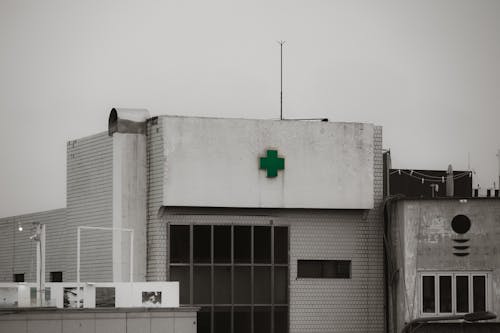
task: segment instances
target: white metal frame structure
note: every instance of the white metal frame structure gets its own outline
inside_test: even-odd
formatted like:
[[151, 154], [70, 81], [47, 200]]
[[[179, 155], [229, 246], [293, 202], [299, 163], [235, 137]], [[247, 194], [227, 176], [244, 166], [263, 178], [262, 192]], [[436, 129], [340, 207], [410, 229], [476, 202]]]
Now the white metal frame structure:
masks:
[[83, 229], [98, 230], [115, 231], [130, 232], [130, 281], [128, 282], [133, 282], [133, 259], [134, 249], [133, 245], [134, 235], [134, 229], [119, 228], [97, 227], [82, 226], [78, 226], [77, 229], [77, 283], [80, 284], [80, 252], [81, 248], [80, 243], [81, 230]]
[[37, 274], [36, 281], [38, 290], [37, 293], [37, 306], [44, 306], [45, 280], [45, 273], [46, 251], [46, 225], [38, 222], [32, 223], [35, 227], [35, 234], [29, 238], [37, 243], [37, 257], [36, 268]]

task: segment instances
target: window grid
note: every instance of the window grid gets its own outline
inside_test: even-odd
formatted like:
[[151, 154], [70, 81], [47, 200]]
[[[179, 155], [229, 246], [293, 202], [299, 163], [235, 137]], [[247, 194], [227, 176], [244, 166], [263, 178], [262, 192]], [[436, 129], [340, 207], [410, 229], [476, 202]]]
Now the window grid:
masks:
[[[484, 277], [484, 306], [487, 311], [489, 307], [489, 278], [488, 280], [489, 273], [480, 271], [474, 272], [461, 272], [455, 271], [453, 272], [420, 272], [419, 286], [420, 314], [424, 316], [435, 315], [439, 316], [442, 315], [444, 316], [448, 315], [463, 314], [474, 312], [474, 289], [473, 285], [474, 277]], [[467, 294], [468, 300], [468, 312], [457, 312], [457, 277], [462, 277], [464, 276], [468, 278], [468, 290]], [[441, 307], [440, 292], [440, 277], [451, 277], [451, 303], [452, 305], [451, 312], [444, 312], [440, 311]], [[434, 312], [424, 312], [423, 291], [423, 283], [424, 277], [434, 277]]]
[[[271, 312], [266, 312], [270, 317], [270, 332], [275, 332], [276, 325], [275, 318], [278, 314], [274, 312], [286, 309], [284, 313], [288, 319], [289, 313], [289, 255], [287, 254], [285, 263], [275, 264], [275, 228], [285, 228], [287, 253], [289, 253], [289, 230], [287, 226], [273, 226], [271, 221], [270, 225], [263, 226], [235, 225], [215, 225], [197, 224], [183, 225], [189, 228], [189, 262], [179, 262], [171, 263], [169, 258], [169, 281], [172, 274], [172, 268], [179, 267], [189, 267], [189, 304], [181, 303], [185, 305], [199, 306], [210, 312], [210, 332], [216, 332], [216, 316], [217, 310], [230, 310], [230, 332], [236, 332], [235, 323], [235, 310], [242, 311], [246, 308], [250, 309], [250, 332], [255, 332], [255, 311], [267, 308]], [[210, 226], [210, 262], [194, 262], [194, 229], [198, 226]], [[210, 303], [195, 303], [194, 272], [196, 267], [205, 267], [210, 268]], [[214, 235], [216, 227], [230, 227], [230, 262], [215, 262]], [[215, 296], [215, 270], [221, 267], [230, 267], [230, 303], [216, 303]], [[250, 262], [235, 262], [235, 227], [250, 227]], [[235, 298], [235, 272], [238, 267], [248, 267], [250, 272], [250, 302], [236, 303]], [[269, 252], [270, 262], [255, 262], [255, 227], [260, 228], [268, 228], [270, 241]], [[270, 301], [256, 303], [255, 294], [256, 289], [255, 282], [255, 271], [260, 268], [267, 268], [270, 274], [268, 278], [269, 287]], [[286, 303], [275, 303], [276, 268], [286, 268]], [[180, 225], [168, 223], [168, 234], [170, 238], [169, 245], [172, 238], [171, 227]], [[289, 320], [287, 326], [284, 332], [288, 332]], [[261, 232], [266, 231], [266, 229], [260, 229]]]

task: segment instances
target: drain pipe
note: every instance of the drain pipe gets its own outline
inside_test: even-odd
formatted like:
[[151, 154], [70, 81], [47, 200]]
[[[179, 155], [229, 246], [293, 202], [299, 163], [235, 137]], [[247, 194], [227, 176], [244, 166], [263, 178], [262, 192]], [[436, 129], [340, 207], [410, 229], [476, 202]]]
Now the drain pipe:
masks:
[[[397, 328], [397, 318], [396, 314], [397, 310], [396, 307], [397, 305], [396, 294], [392, 289], [393, 286], [399, 273], [399, 269], [396, 265], [396, 259], [392, 250], [391, 221], [391, 206], [393, 202], [405, 198], [405, 196], [401, 194], [385, 197], [383, 208], [384, 220], [384, 235], [383, 239], [384, 249], [384, 260], [386, 281], [385, 282], [386, 326], [386, 332], [391, 333], [390, 326], [389, 324], [392, 318], [392, 325], [394, 333]], [[393, 307], [389, 308], [389, 299], [391, 298], [391, 306]]]

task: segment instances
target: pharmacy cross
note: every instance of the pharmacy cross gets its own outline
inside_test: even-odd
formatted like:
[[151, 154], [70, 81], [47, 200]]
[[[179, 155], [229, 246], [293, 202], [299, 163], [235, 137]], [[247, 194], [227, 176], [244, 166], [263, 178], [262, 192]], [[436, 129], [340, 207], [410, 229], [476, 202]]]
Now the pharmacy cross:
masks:
[[285, 165], [284, 160], [284, 158], [282, 158], [278, 157], [278, 153], [277, 150], [267, 150], [267, 157], [261, 157], [260, 160], [260, 169], [268, 170], [267, 171], [267, 177], [270, 178], [276, 177], [278, 174], [278, 170], [283, 170]]

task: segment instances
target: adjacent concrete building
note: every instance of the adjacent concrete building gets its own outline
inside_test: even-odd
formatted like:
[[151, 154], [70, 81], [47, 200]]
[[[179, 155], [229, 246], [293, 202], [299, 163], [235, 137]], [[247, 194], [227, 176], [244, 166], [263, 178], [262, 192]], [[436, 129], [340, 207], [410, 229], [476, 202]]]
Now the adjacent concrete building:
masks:
[[[198, 306], [197, 332], [385, 332], [383, 230], [383, 187], [382, 128], [371, 124], [294, 121], [230, 119], [164, 116], [150, 118], [146, 110], [113, 110], [110, 115], [108, 132], [68, 142], [67, 207], [61, 210], [0, 219], [0, 277], [2, 281], [33, 280], [33, 249], [28, 230], [32, 221], [47, 224], [47, 280], [62, 276], [63, 281], [76, 281], [77, 227], [82, 226], [116, 228], [114, 232], [102, 230], [81, 230], [81, 279], [85, 281], [128, 281], [131, 267], [135, 281], [180, 281], [180, 301], [184, 306]], [[130, 240], [119, 228], [134, 229], [133, 245]], [[25, 231], [16, 231], [20, 223]], [[132, 245], [133, 256], [128, 255]]]
[[[416, 199], [400, 197], [389, 198], [386, 205], [388, 269], [387, 278], [389, 290], [388, 300], [390, 332], [400, 332], [407, 323], [418, 318], [431, 317], [446, 317], [474, 312], [490, 311], [496, 314], [500, 313], [500, 198], [454, 198]], [[487, 323], [465, 323], [461, 321], [434, 323], [419, 325], [419, 332], [499, 332], [500, 322], [496, 321]]]

